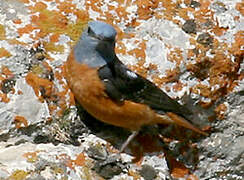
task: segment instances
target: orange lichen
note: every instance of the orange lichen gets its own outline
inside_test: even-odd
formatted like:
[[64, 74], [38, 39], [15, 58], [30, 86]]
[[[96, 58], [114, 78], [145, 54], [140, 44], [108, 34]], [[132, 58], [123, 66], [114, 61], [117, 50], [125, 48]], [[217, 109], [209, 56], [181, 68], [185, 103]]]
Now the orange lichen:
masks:
[[138, 172], [130, 170], [128, 171], [128, 175], [133, 177], [133, 180], [140, 180], [141, 178], [141, 177], [138, 173]]
[[22, 23], [21, 19], [15, 19], [14, 18], [13, 23], [17, 24], [21, 24]]
[[65, 2], [59, 2], [57, 6], [58, 9], [62, 12], [67, 13], [65, 14], [73, 13], [73, 12], [76, 8], [74, 4], [70, 3], [67, 3], [67, 1], [63, 1]]
[[[33, 89], [36, 95], [41, 102], [44, 102], [44, 97], [42, 96], [49, 97], [50, 97], [53, 89], [53, 83], [50, 81], [49, 80], [38, 77], [39, 76], [33, 73], [34, 72], [29, 72], [26, 77], [26, 81]], [[44, 93], [41, 93], [42, 92]]]
[[163, 11], [165, 15], [164, 16], [165, 19], [169, 20], [173, 20], [173, 16], [175, 16], [176, 12], [176, 4], [172, 1], [165, 1], [163, 5], [165, 9]]
[[137, 58], [144, 59], [145, 57], [145, 51], [140, 48], [141, 49], [137, 48], [132, 50], [131, 50], [127, 52], [128, 54], [136, 57]]
[[17, 39], [8, 39], [9, 44], [13, 45], [17, 45], [28, 46], [28, 43], [18, 41]]
[[138, 8], [137, 11], [138, 15], [141, 20], [146, 20], [150, 18], [154, 15], [154, 11], [153, 10], [158, 7], [159, 1], [155, 0], [138, 0], [140, 1], [135, 1], [136, 4]]
[[179, 67], [177, 67], [173, 69], [166, 70], [165, 75], [166, 73], [166, 77], [162, 78], [160, 79], [162, 79], [162, 83], [160, 84], [165, 83], [171, 82], [178, 81], [180, 71]]
[[217, 52], [212, 60], [213, 62], [209, 72], [211, 76], [218, 76], [220, 74], [224, 74], [222, 75], [226, 74], [226, 75], [234, 73], [236, 70], [236, 64], [231, 61], [232, 60], [228, 58], [225, 54], [221, 52]]
[[189, 170], [181, 163], [175, 160], [174, 158], [169, 155], [167, 155], [168, 159], [168, 163], [170, 164], [171, 170], [171, 175], [175, 178], [182, 178], [189, 174]]
[[64, 79], [63, 73], [57, 72], [56, 71], [54, 75], [55, 77], [60, 83], [60, 84], [64, 84], [63, 77]]
[[29, 0], [18, 0], [24, 3], [29, 3]]
[[31, 24], [27, 24], [25, 27], [21, 28], [18, 29], [18, 33], [20, 37], [21, 36], [24, 34], [28, 34], [32, 32], [32, 31], [36, 29], [36, 27], [35, 27]]
[[189, 170], [185, 168], [182, 167], [184, 166], [178, 166], [180, 167], [176, 167], [172, 169], [171, 175], [175, 178], [182, 178], [186, 175], [188, 174]]
[[125, 44], [120, 41], [117, 41], [117, 42], [116, 46], [115, 51], [117, 54], [121, 54], [125, 55], [126, 53], [126, 48]]
[[[1, 68], [0, 81], [0, 85], [2, 88], [2, 82], [5, 80], [10, 79], [14, 77], [13, 73], [9, 70], [7, 66], [2, 66]], [[8, 103], [10, 100], [10, 99], [6, 93], [0, 93], [0, 102]], [[11, 90], [12, 94], [13, 94], [15, 90], [12, 88]]]
[[[64, 82], [64, 78], [63, 67], [64, 66], [56, 67], [62, 71], [55, 71], [54, 73], [54, 77], [62, 87], [63, 91], [59, 91], [56, 87], [55, 89], [52, 81], [48, 79], [44, 79], [39, 76], [43, 76], [49, 75], [46, 77], [50, 77], [53, 73], [52, 69], [46, 61], [42, 61], [42, 63], [38, 65], [32, 67], [32, 72], [27, 73], [26, 79], [27, 83], [32, 86], [35, 93], [39, 100], [42, 102], [46, 101], [48, 105], [49, 111], [50, 114], [59, 117], [63, 116], [63, 114], [68, 107], [75, 104], [75, 101], [73, 95], [69, 90], [67, 83]], [[69, 98], [67, 101], [67, 94], [69, 94]]]
[[0, 24], [0, 40], [4, 40], [6, 38], [5, 35], [5, 30], [4, 26]]
[[44, 2], [37, 2], [33, 5], [35, 6], [31, 6], [28, 8], [34, 12], [36, 12], [44, 10], [48, 7], [47, 6]]
[[15, 94], [16, 91], [13, 87], [10, 92], [11, 94]]
[[66, 160], [66, 161], [65, 165], [71, 169], [74, 169], [74, 167], [73, 163], [71, 159], [70, 159]]
[[23, 170], [16, 170], [12, 172], [11, 176], [10, 176], [6, 179], [15, 180], [21, 180], [26, 179], [26, 178], [29, 173], [30, 172], [27, 172]]
[[51, 34], [50, 41], [54, 43], [59, 41], [59, 36], [61, 35], [57, 34], [53, 34], [52, 36]]
[[73, 159], [74, 164], [78, 166], [84, 166], [85, 164], [85, 158], [86, 158], [84, 154], [85, 153], [80, 153], [80, 155], [79, 153], [74, 161]]
[[211, 3], [211, 1], [209, 0], [203, 0], [202, 2], [201, 0], [201, 5], [198, 10], [194, 11], [193, 14], [195, 18], [194, 19], [201, 23], [204, 23], [210, 20], [211, 19], [213, 19], [213, 13], [210, 9], [209, 7]]
[[227, 106], [223, 103], [219, 105], [215, 108], [215, 111], [216, 115], [219, 120], [223, 120], [225, 117], [227, 109]]
[[196, 175], [192, 174], [188, 176], [186, 180], [199, 180], [199, 179]]
[[32, 21], [39, 29], [40, 27], [40, 32], [36, 35], [39, 37], [44, 37], [50, 33], [60, 33], [64, 32], [64, 29], [66, 29], [68, 24], [68, 20], [64, 15], [59, 12], [55, 11], [51, 11], [44, 9], [42, 11], [41, 9], [39, 16], [32, 16]]
[[21, 116], [15, 116], [14, 120], [15, 126], [17, 129], [18, 129], [24, 126], [25, 127], [29, 126], [28, 125], [28, 122], [25, 117]]
[[244, 43], [244, 31], [239, 31], [233, 36], [235, 36], [235, 40], [232, 45], [231, 48], [228, 49], [230, 53], [236, 56], [243, 56], [244, 53], [242, 47], [243, 49]]
[[3, 93], [0, 93], [0, 102], [8, 103], [10, 100], [10, 98], [8, 98], [7, 94]]
[[212, 29], [212, 31], [215, 35], [220, 36], [222, 36], [228, 29], [227, 28], [223, 28], [218, 26], [214, 26]]
[[[62, 70], [59, 72], [56, 71], [54, 74], [54, 75], [56, 79], [57, 81], [58, 79], [59, 84], [62, 85], [62, 86], [64, 90], [59, 92], [55, 92], [55, 97], [56, 95], [59, 99], [59, 105], [58, 103], [60, 110], [56, 113], [61, 116], [66, 109], [67, 109], [69, 105], [75, 105], [75, 102], [73, 94], [71, 93], [67, 84], [68, 83], [65, 83], [64, 79], [65, 75], [64, 66], [61, 66], [58, 68]], [[69, 99], [67, 102], [66, 95], [69, 94]]]
[[201, 106], [202, 107], [206, 109], [210, 108], [212, 106], [213, 102], [214, 101], [206, 101], [208, 102], [204, 101], [200, 101], [199, 103]]
[[188, 7], [184, 8], [180, 8], [179, 11], [178, 15], [182, 18], [186, 20], [189, 20], [190, 19], [188, 15], [189, 12], [194, 12], [194, 10], [192, 8]]
[[37, 153], [41, 151], [36, 151], [34, 152], [28, 152], [23, 154], [23, 157], [27, 158], [27, 162], [31, 162], [32, 163], [36, 162], [36, 161], [38, 158]]
[[182, 50], [181, 50], [178, 48], [174, 48], [174, 49], [170, 51], [171, 52], [167, 54], [167, 59], [172, 62], [176, 62], [176, 64], [178, 67], [183, 60]]
[[[65, 1], [63, 2], [57, 1], [57, 7], [58, 7], [60, 11], [52, 10], [48, 10], [46, 5], [45, 2], [40, 2], [36, 3], [32, 6], [29, 6], [29, 8], [33, 14], [31, 17], [32, 21], [32, 23], [37, 29], [41, 30], [33, 36], [31, 38], [38, 40], [48, 35], [49, 34], [53, 34], [50, 38], [51, 43], [47, 42], [45, 43], [48, 50], [49, 51], [56, 51], [61, 52], [63, 51], [63, 47], [55, 45], [54, 43], [58, 41], [58, 37], [62, 34], [66, 34], [70, 36], [72, 40], [77, 40], [81, 33], [84, 27], [88, 20], [88, 13], [84, 11], [78, 10], [73, 3], [69, 1]], [[68, 13], [72, 13], [76, 15], [78, 17], [77, 18], [76, 22], [70, 22], [66, 16]], [[38, 11], [39, 15], [34, 14]]]
[[178, 82], [173, 85], [173, 89], [175, 92], [180, 91], [182, 90], [184, 86], [183, 83], [181, 83], [180, 81]]
[[[175, 17], [179, 16], [185, 20], [189, 20], [190, 17], [188, 15], [189, 12], [191, 12], [195, 18], [194, 18], [197, 22], [201, 22], [201, 23], [205, 22], [210, 19], [212, 19], [212, 15], [213, 15], [209, 9], [210, 1], [206, 0], [205, 1], [201, 1], [201, 5], [198, 10], [193, 8], [189, 7], [190, 3], [190, 1], [187, 1], [179, 0], [177, 1], [167, 1], [163, 2], [164, 11], [163, 9], [164, 14], [162, 15], [163, 17], [164, 18], [177, 24], [180, 26], [183, 25], [180, 23], [182, 22], [175, 18]], [[179, 4], [181, 4], [183, 3], [188, 6], [184, 7], [183, 7]]]
[[[213, 39], [212, 45], [204, 47], [204, 46], [200, 44], [195, 41], [191, 41], [191, 44], [195, 45], [195, 49], [188, 50], [188, 59], [193, 59], [197, 62], [186, 64], [188, 71], [192, 72], [194, 76], [200, 80], [204, 80], [208, 78], [209, 86], [204, 85], [200, 84], [195, 85], [192, 89], [192, 93], [193, 92], [210, 99], [210, 102], [199, 102], [204, 107], [208, 107], [219, 98], [223, 96], [232, 91], [235, 86], [237, 85], [236, 80], [240, 77], [237, 73], [240, 67], [240, 64], [243, 58], [243, 54], [241, 51], [241, 47], [244, 43], [243, 39], [239, 31], [236, 35], [236, 40], [230, 48], [225, 42], [220, 42], [219, 43], [217, 39]], [[206, 56], [210, 51], [212, 57]], [[231, 53], [235, 59], [233, 62], [233, 57], [231, 57]]]
[[84, 154], [85, 153], [81, 153], [77, 155], [75, 160], [72, 160], [70, 156], [66, 154], [59, 154], [61, 155], [57, 156], [57, 159], [61, 159], [65, 160], [66, 163], [65, 163], [67, 167], [71, 168], [69, 169], [73, 169], [76, 167], [74, 167], [75, 165], [80, 166], [84, 166], [85, 164], [85, 158], [86, 158]]
[[11, 55], [10, 51], [9, 53], [5, 48], [0, 48], [0, 58], [5, 57], [10, 57]]
[[2, 66], [1, 69], [1, 74], [5, 76], [5, 78], [12, 78], [14, 76], [12, 72], [11, 72], [7, 66]]
[[[116, 26], [117, 23], [121, 22], [121, 18], [122, 19], [127, 22], [126, 26], [136, 27], [134, 26], [139, 24], [141, 23], [137, 21], [139, 20], [143, 20], [148, 19], [154, 15], [154, 10], [157, 8], [160, 1], [156, 0], [142, 0], [136, 1], [126, 0], [128, 1], [118, 0], [115, 2], [119, 3], [116, 6], [108, 4], [107, 3], [108, 11], [102, 11], [101, 5], [102, 7], [105, 3], [104, 2], [95, 0], [90, 0], [92, 1], [86, 1], [85, 5], [87, 9], [91, 9], [97, 13], [101, 15], [96, 19], [100, 20], [104, 20], [108, 23], [112, 24]], [[129, 13], [127, 8], [132, 6], [135, 5], [138, 7], [135, 12], [136, 16], [129, 21], [129, 17], [130, 13]], [[117, 17], [122, 17], [120, 18]]]
[[236, 3], [236, 8], [242, 15], [243, 17], [244, 15], [244, 2], [238, 2], [240, 3]]
[[200, 94], [200, 95], [205, 97], [209, 97], [211, 93], [211, 88], [209, 86], [202, 84], [198, 84], [192, 88], [192, 92], [196, 94]]
[[24, 93], [20, 90], [18, 90], [17, 93], [18, 95], [22, 95]]
[[74, 45], [79, 38], [81, 34], [85, 27], [87, 27], [87, 25], [88, 17], [87, 12], [82, 12], [83, 11], [75, 13], [80, 15], [78, 16], [81, 16], [80, 20], [79, 18], [78, 21], [74, 24], [69, 24], [67, 27], [67, 29], [65, 33], [74, 41], [72, 45]]
[[58, 106], [60, 109], [61, 110], [57, 111], [57, 115], [60, 117], [61, 117], [67, 108], [67, 100], [65, 98], [66, 93], [67, 95], [67, 90], [65, 90], [61, 92], [56, 92], [55, 94], [59, 99]]
[[148, 75], [148, 72], [146, 68], [142, 66], [145, 64], [145, 59], [143, 59], [139, 61], [138, 62], [136, 65], [130, 66], [130, 70], [131, 68], [134, 72], [135, 71], [142, 76], [145, 77]]
[[44, 42], [43, 44], [46, 51], [51, 52], [58, 52], [63, 53], [64, 51], [64, 46], [62, 45], [56, 45], [55, 43], [51, 42]]

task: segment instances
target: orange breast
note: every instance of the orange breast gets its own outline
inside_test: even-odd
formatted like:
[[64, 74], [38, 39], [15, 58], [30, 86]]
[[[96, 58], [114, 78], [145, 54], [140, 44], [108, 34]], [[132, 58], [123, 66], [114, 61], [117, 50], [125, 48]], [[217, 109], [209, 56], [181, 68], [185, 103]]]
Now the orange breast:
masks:
[[126, 101], [122, 104], [118, 104], [110, 99], [105, 92], [105, 88], [103, 84], [100, 80], [98, 76], [96, 68], [91, 68], [74, 60], [74, 56], [72, 52], [67, 60], [66, 69], [66, 78], [69, 85], [74, 95], [77, 100], [91, 115], [100, 120], [106, 123], [125, 128], [132, 130], [139, 130], [142, 125], [152, 124], [158, 121], [158, 117], [155, 112], [145, 105], [128, 101]]

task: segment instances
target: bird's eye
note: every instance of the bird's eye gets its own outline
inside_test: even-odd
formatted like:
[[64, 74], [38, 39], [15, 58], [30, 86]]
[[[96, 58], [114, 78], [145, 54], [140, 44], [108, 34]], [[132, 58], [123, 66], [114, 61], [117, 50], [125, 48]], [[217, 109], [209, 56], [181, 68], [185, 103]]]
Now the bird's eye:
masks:
[[92, 29], [91, 27], [88, 27], [87, 31], [88, 35], [92, 37], [96, 37], [96, 35]]
[[88, 31], [87, 31], [89, 35], [91, 33], [91, 29], [92, 28], [88, 27]]

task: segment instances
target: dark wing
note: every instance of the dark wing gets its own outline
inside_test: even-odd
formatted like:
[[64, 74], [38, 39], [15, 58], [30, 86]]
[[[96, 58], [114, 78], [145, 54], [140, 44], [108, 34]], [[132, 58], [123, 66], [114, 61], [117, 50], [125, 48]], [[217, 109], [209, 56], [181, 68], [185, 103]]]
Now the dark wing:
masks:
[[146, 104], [152, 108], [152, 109], [161, 114], [167, 112], [173, 112], [177, 114], [185, 116], [186, 115], [190, 115], [191, 113], [187, 108], [181, 105], [176, 101], [172, 99], [165, 93], [150, 81], [137, 74], [130, 70], [116, 58], [112, 64], [106, 65], [100, 68], [98, 72], [100, 79], [105, 83], [106, 92], [114, 101], [118, 102], [122, 102], [125, 100], [129, 100], [137, 103], [141, 103]]

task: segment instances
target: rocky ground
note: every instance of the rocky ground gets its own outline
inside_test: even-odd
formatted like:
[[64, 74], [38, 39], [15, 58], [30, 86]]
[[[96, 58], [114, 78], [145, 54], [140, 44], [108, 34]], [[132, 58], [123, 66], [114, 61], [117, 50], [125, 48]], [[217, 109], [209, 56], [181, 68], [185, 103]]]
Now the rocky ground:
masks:
[[[243, 179], [244, 169], [244, 64], [243, 60], [244, 50], [244, 3], [240, 0], [179, 0], [175, 1], [159, 0], [141, 0], [135, 1], [129, 0], [105, 1], [93, 0], [2, 0], [0, 4], [0, 162], [0, 179], [11, 179], [15, 180], [26, 179], [32, 180], [37, 179], [143, 179], [186, 179], [190, 180], [205, 179]], [[118, 150], [130, 133], [126, 130], [101, 123], [89, 115], [76, 103], [72, 93], [69, 89], [65, 80], [63, 71], [68, 54], [80, 35], [89, 20], [101, 20], [113, 25], [118, 32], [116, 50], [118, 57], [129, 67], [153, 82], [169, 95], [188, 107], [194, 112], [194, 116], [191, 120], [197, 126], [209, 134], [207, 138], [176, 126], [161, 126], [145, 127], [133, 142], [126, 148], [125, 152], [120, 154]]]

